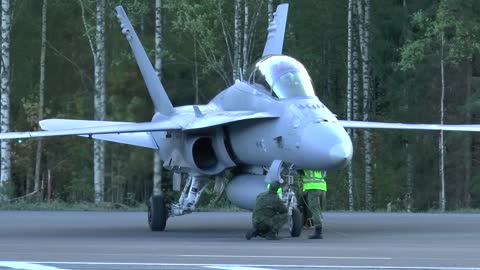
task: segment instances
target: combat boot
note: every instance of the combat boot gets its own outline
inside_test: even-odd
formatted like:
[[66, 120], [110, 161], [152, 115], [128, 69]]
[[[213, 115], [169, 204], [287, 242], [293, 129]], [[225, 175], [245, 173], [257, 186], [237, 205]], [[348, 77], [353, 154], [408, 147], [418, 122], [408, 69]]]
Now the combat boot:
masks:
[[312, 218], [307, 218], [306, 223], [305, 221], [304, 228], [307, 229], [312, 228], [314, 227], [313, 223]]
[[247, 240], [249, 240], [253, 237], [257, 237], [259, 235], [258, 231], [254, 228], [252, 229], [251, 229], [247, 232], [245, 236]]
[[316, 226], [315, 228], [315, 232], [310, 237], [309, 235], [309, 239], [323, 239], [322, 232], [322, 226]]
[[278, 233], [272, 232], [270, 232], [266, 234], [265, 239], [268, 240], [280, 240], [280, 239], [277, 234]]

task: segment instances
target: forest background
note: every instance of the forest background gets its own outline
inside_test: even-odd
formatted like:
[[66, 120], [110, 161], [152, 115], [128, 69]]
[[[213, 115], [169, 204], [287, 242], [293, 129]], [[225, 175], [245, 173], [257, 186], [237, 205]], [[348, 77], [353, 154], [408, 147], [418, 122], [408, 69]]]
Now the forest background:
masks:
[[[114, 6], [123, 4], [153, 63], [156, 53], [161, 59], [161, 79], [174, 106], [207, 102], [227, 86], [261, 56], [266, 37], [266, 30], [271, 12], [281, 1], [263, 0], [165, 0], [161, 1], [47, 0], [1, 0], [9, 3], [10, 29], [9, 97], [10, 131], [38, 130], [38, 118], [62, 118], [95, 119], [95, 58], [91, 40], [95, 35], [98, 3], [105, 4], [104, 24], [105, 120], [149, 122], [153, 114], [153, 107], [133, 56], [115, 18]], [[292, 56], [304, 64], [312, 78], [317, 96], [341, 119], [417, 123], [467, 124], [480, 122], [480, 63], [478, 55], [480, 48], [480, 1], [470, 0], [294, 0], [290, 4], [283, 54]], [[422, 211], [434, 209], [451, 210], [480, 207], [480, 137], [478, 133], [388, 130], [350, 131], [356, 149], [350, 167], [328, 172], [328, 209]], [[30, 194], [37, 188], [40, 200], [45, 199], [47, 177], [51, 178], [53, 199], [68, 202], [95, 202], [94, 179], [94, 141], [75, 137], [43, 138], [40, 159], [37, 154], [38, 139], [9, 141], [11, 168], [7, 192], [10, 199]], [[153, 150], [106, 142], [104, 158], [104, 201], [132, 205], [147, 201], [153, 190]], [[46, 27], [44, 82], [40, 83], [42, 31], [42, 8], [45, 3]], [[155, 5], [161, 2], [161, 53], [155, 49]], [[170, 190], [172, 174], [163, 170], [163, 190]], [[215, 195], [209, 189], [200, 204], [208, 204]], [[44, 83], [44, 96], [41, 101], [38, 89]], [[42, 182], [36, 188], [34, 180], [36, 173]], [[2, 60], [2, 79], [5, 73]], [[44, 110], [39, 117], [39, 106]]]

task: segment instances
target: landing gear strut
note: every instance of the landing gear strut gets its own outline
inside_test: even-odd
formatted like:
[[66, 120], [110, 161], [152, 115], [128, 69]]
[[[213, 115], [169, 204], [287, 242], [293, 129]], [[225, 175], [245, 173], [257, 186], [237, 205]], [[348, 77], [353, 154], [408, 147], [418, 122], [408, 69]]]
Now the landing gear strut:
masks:
[[288, 209], [288, 216], [289, 232], [292, 237], [299, 237], [302, 231], [303, 227], [303, 215], [301, 211], [297, 208], [297, 201], [295, 193], [293, 188], [294, 186], [294, 176], [293, 163], [287, 169], [282, 161], [278, 160], [274, 160], [268, 171], [267, 177], [267, 182], [277, 181], [283, 184], [286, 182], [287, 186], [283, 190], [281, 197]]
[[289, 232], [292, 237], [300, 237], [303, 227], [303, 215], [301, 211], [297, 207], [297, 201], [293, 187], [294, 183], [293, 170], [292, 171], [293, 164], [287, 170], [286, 179], [288, 184], [286, 189], [283, 193], [282, 196], [288, 208], [289, 217], [288, 215]]
[[161, 195], [154, 195], [149, 199], [148, 208], [148, 225], [152, 231], [164, 231], [168, 217], [178, 216], [193, 212], [195, 209], [201, 195], [207, 185], [200, 176], [189, 175], [188, 180], [180, 196], [178, 203], [167, 203], [165, 198]]

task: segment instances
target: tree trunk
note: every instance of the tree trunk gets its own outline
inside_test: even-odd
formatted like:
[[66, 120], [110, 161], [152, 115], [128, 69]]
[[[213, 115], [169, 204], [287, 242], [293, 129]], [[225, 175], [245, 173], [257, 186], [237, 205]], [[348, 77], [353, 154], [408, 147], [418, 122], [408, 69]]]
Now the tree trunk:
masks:
[[411, 212], [413, 205], [413, 187], [414, 171], [414, 167], [413, 156], [411, 146], [407, 141], [406, 146], [406, 150], [407, 154], [406, 159], [406, 191], [404, 201], [405, 199], [405, 204], [406, 210], [407, 212]]
[[268, 16], [268, 23], [267, 27], [273, 19], [273, 0], [268, 0], [267, 8]]
[[[0, 132], [4, 133], [9, 131], [10, 114], [10, 31], [11, 27], [10, 18], [10, 4], [9, 0], [1, 0], [1, 7], [2, 8], [1, 15], [1, 59], [2, 61], [0, 78], [1, 82], [0, 90], [1, 94], [0, 99]], [[1, 158], [0, 163], [0, 200], [8, 198], [6, 187], [10, 184], [11, 171], [10, 144], [10, 140], [0, 140], [0, 154]]]
[[[414, 171], [415, 167], [413, 157], [413, 150], [410, 142], [407, 141], [405, 145], [406, 157], [406, 171], [405, 198], [404, 196], [405, 204], [404, 202], [407, 213], [412, 211], [414, 199], [413, 200]], [[402, 37], [403, 35], [403, 41], [405, 41], [407, 37], [407, 27], [408, 9], [406, 0], [403, 0], [402, 4], [403, 8], [403, 13], [404, 19], [402, 25], [403, 32]], [[405, 110], [407, 114], [409, 111], [409, 102], [405, 103]], [[408, 91], [404, 87], [404, 95], [406, 96], [408, 95]]]
[[[463, 208], [470, 208], [471, 199], [471, 195], [470, 191], [471, 189], [472, 167], [472, 133], [466, 133], [464, 143], [464, 155], [465, 173], [463, 187]], [[466, 103], [468, 103], [471, 98], [472, 92], [472, 66], [473, 64], [471, 58], [466, 61]], [[470, 109], [467, 109], [465, 120], [465, 124], [471, 124], [472, 120], [472, 114]]]
[[[41, 41], [40, 64], [39, 94], [38, 111], [38, 120], [43, 120], [44, 99], [45, 79], [45, 69], [46, 47], [46, 42], [47, 20], [47, 8], [48, 0], [43, 0], [42, 11]], [[34, 191], [38, 193], [40, 186], [40, 175], [42, 152], [42, 140], [43, 139], [39, 138], [37, 144], [35, 165], [34, 184]]]
[[[346, 107], [346, 116], [347, 120], [352, 120], [352, 73], [352, 29], [353, 25], [352, 16], [353, 0], [349, 0], [348, 5], [348, 34], [347, 57], [347, 80]], [[352, 161], [348, 165], [347, 177], [348, 179], [348, 200], [349, 210], [352, 211], [354, 210], [353, 187], [353, 170]], [[349, 129], [348, 132], [350, 137], [352, 137], [352, 129]]]
[[194, 68], [193, 72], [194, 72], [193, 76], [195, 93], [195, 97], [194, 104], [199, 104], [199, 87], [198, 68], [198, 64], [197, 45], [197, 40], [196, 42], [194, 37]]
[[[155, 9], [155, 69], [158, 77], [161, 81], [162, 75], [162, 59], [161, 55], [162, 43], [162, 0], [156, 0]], [[153, 195], [160, 195], [162, 192], [161, 188], [162, 184], [162, 163], [159, 152], [155, 150], [154, 154], [153, 165]]]
[[[354, 26], [359, 24], [357, 12], [355, 6], [355, 1], [357, 0], [353, 0], [352, 13], [352, 45], [351, 50], [352, 48], [352, 120], [360, 120], [360, 107], [359, 94], [360, 90], [359, 69], [359, 39], [358, 26], [356, 29]], [[358, 133], [354, 128], [352, 131], [353, 136], [352, 139], [353, 144], [355, 145], [357, 141]]]
[[[96, 38], [95, 61], [95, 93], [94, 98], [95, 120], [105, 120], [105, 113], [106, 109], [105, 98], [105, 0], [97, 0], [96, 5]], [[99, 140], [94, 140], [94, 181], [95, 203], [100, 203], [104, 201], [104, 166], [105, 160], [104, 156], [105, 150], [105, 145], [103, 141]]]
[[[440, 157], [439, 164], [439, 174], [441, 183], [440, 198], [439, 197], [440, 203], [440, 209], [443, 213], [446, 207], [445, 188], [445, 184], [444, 161], [445, 157], [444, 148], [444, 134], [443, 130], [440, 131], [439, 148], [439, 153]], [[440, 124], [443, 125], [444, 123], [444, 113], [445, 91], [444, 65], [444, 50], [445, 42], [444, 35], [442, 32], [441, 37], [440, 65], [441, 71], [441, 89], [440, 112]]]
[[241, 18], [240, 11], [241, 5], [240, 0], [235, 0], [234, 21], [234, 38], [233, 59], [233, 68], [232, 66], [233, 81], [239, 79], [239, 75], [241, 54], [240, 48], [241, 42]]
[[249, 31], [249, 9], [248, 0], [244, 0], [244, 19], [243, 30], [244, 34], [243, 39], [243, 47], [242, 76], [246, 74], [245, 73], [248, 67], [249, 62], [248, 60], [249, 56], [248, 58]]
[[[361, 1], [363, 0], [357, 0], [357, 6], [359, 21], [359, 29], [360, 45], [362, 60], [362, 71], [363, 93], [363, 121], [369, 121], [370, 101], [370, 88], [369, 43], [370, 0]], [[370, 210], [374, 210], [373, 191], [373, 166], [372, 162], [373, 158], [373, 146], [371, 132], [365, 129], [363, 139], [365, 151], [365, 197], [366, 209]]]

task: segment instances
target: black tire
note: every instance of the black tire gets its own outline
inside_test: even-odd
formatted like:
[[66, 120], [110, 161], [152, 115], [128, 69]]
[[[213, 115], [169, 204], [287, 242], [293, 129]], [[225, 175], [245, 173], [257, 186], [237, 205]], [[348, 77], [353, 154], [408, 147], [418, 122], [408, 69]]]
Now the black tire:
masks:
[[164, 231], [166, 226], [166, 221], [168, 217], [168, 210], [166, 206], [164, 197], [160, 195], [156, 195], [151, 197], [150, 196], [148, 207], [148, 225], [152, 231]]
[[301, 234], [303, 227], [303, 216], [302, 212], [297, 209], [298, 208], [293, 208], [292, 211], [292, 215], [289, 216], [289, 227], [290, 235], [293, 237], [299, 237]]

